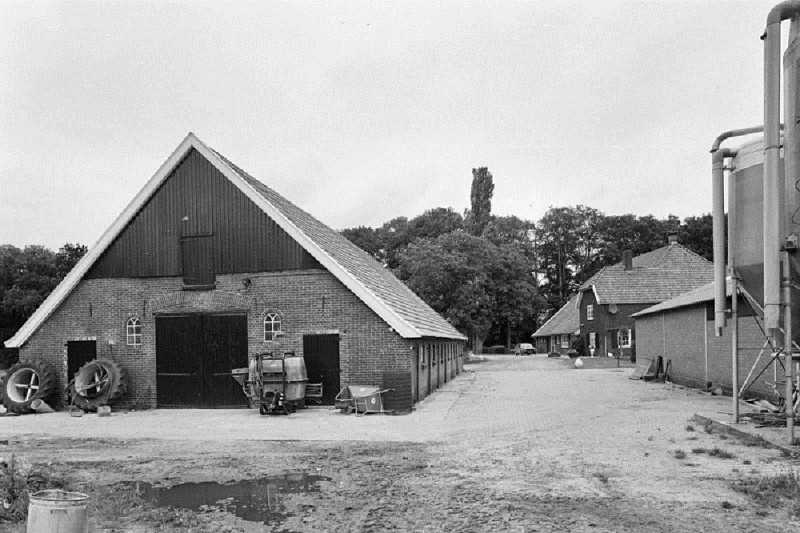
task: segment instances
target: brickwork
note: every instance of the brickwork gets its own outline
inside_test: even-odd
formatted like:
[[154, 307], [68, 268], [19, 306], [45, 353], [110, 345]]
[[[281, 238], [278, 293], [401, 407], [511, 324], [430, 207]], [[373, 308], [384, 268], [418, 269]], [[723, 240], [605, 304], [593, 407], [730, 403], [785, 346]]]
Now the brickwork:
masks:
[[[723, 331], [723, 336], [716, 338], [713, 320], [709, 320], [708, 304], [686, 307], [636, 318], [637, 348], [637, 363], [645, 367], [650, 361], [660, 356], [671, 361], [670, 373], [672, 382], [698, 388], [705, 388], [707, 383], [722, 387], [726, 394], [730, 394], [732, 389], [732, 347], [730, 323]], [[750, 371], [764, 342], [764, 338], [753, 317], [740, 317], [739, 322], [739, 357], [738, 378], [740, 388]], [[748, 396], [774, 397], [773, 388], [766, 382], [774, 380], [773, 372], [770, 368], [749, 390]], [[762, 356], [756, 374], [769, 361], [771, 354], [766, 351]]]
[[[653, 305], [647, 304], [598, 304], [593, 291], [589, 290], [583, 292], [579, 309], [580, 317], [580, 330], [588, 350], [589, 344], [589, 333], [596, 333], [596, 356], [605, 356], [609, 353], [629, 359], [636, 349], [636, 338], [634, 324], [634, 320], [631, 315]], [[631, 332], [631, 347], [615, 348], [617, 338], [611, 339], [610, 336], [616, 334], [612, 331], [620, 328], [628, 328]], [[587, 314], [587, 305], [593, 305], [593, 319], [589, 320]]]
[[[216, 289], [212, 291], [182, 291], [182, 278], [91, 279], [82, 281], [20, 350], [20, 359], [47, 362], [57, 369], [61, 388], [68, 384], [66, 342], [73, 340], [96, 340], [98, 357], [109, 358], [124, 366], [129, 374], [129, 391], [121, 408], [156, 408], [155, 316], [162, 313], [199, 312], [211, 313], [238, 312], [248, 316], [248, 350], [251, 355], [273, 348], [264, 339], [263, 319], [267, 312], [276, 311], [280, 314], [284, 336], [280, 338], [280, 349], [302, 355], [304, 334], [334, 333], [340, 336], [340, 379], [343, 386], [349, 383], [382, 386], [385, 372], [411, 372], [414, 352], [419, 342], [402, 338], [329, 272], [322, 270], [218, 275]], [[142, 323], [142, 341], [140, 346], [127, 346], [125, 326], [130, 317], [137, 317]], [[459, 344], [439, 340], [439, 344]], [[419, 382], [428, 379], [420, 373]]]

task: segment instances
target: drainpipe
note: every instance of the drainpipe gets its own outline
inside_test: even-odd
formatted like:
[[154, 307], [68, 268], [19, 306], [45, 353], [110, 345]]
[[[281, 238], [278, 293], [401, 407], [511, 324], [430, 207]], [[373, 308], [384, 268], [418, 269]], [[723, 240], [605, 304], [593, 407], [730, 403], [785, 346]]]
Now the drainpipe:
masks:
[[[726, 298], [725, 263], [724, 259], [725, 253], [724, 187], [724, 159], [735, 156], [735, 152], [727, 149], [720, 149], [721, 143], [725, 140], [731, 138], [763, 131], [763, 125], [724, 132], [719, 135], [712, 144], [711, 152], [712, 156], [712, 183], [713, 223], [715, 302], [715, 336], [722, 336], [722, 330], [726, 325], [725, 306]], [[733, 208], [729, 206], [729, 212]]]
[[779, 183], [780, 131], [781, 55], [780, 51], [781, 39], [781, 22], [800, 13], [800, 0], [787, 0], [775, 6], [768, 15], [767, 24], [763, 38], [765, 43], [764, 84], [764, 178], [763, 186], [764, 272], [764, 314], [765, 326], [773, 335], [780, 325], [780, 251], [781, 247], [780, 224], [780, 209], [781, 203]]

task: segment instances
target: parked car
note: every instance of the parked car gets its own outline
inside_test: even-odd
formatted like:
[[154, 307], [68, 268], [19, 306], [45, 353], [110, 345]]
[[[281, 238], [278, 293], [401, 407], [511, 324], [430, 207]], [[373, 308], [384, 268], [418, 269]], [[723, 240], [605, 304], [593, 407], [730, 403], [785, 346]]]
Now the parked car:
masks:
[[514, 353], [516, 356], [523, 355], [527, 355], [536, 354], [537, 352], [533, 345], [529, 343], [521, 343], [515, 347]]

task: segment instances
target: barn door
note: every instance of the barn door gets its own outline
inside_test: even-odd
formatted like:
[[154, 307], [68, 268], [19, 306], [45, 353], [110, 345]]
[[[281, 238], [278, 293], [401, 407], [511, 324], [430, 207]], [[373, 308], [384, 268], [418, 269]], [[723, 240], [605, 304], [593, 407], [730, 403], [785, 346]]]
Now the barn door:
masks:
[[175, 316], [160, 316], [156, 318], [156, 351], [157, 399], [159, 407], [223, 407], [246, 406], [247, 400], [241, 389], [231, 376], [231, 369], [248, 367], [247, 346], [246, 315], [213, 315], [191, 314]]
[[326, 335], [304, 335], [303, 340], [303, 352], [309, 383], [322, 383], [323, 387], [322, 405], [333, 405], [335, 397], [340, 389], [339, 335]]
[[204, 343], [202, 376], [203, 404], [207, 407], [222, 407], [246, 405], [246, 399], [240, 385], [232, 378], [232, 368], [247, 368], [248, 364], [247, 351], [247, 329], [246, 316], [236, 315], [204, 315], [203, 320], [203, 339]]

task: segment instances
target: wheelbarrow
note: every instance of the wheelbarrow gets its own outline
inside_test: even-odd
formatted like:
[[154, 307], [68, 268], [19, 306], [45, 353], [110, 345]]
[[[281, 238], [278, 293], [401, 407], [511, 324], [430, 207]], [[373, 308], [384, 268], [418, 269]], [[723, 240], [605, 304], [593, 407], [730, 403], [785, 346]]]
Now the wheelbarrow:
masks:
[[360, 385], [351, 385], [341, 389], [339, 393], [335, 398], [335, 407], [346, 413], [350, 413], [355, 412], [357, 416], [369, 413], [387, 413], [392, 412], [384, 409], [381, 394], [395, 390], [393, 389], [380, 389], [379, 387]]

